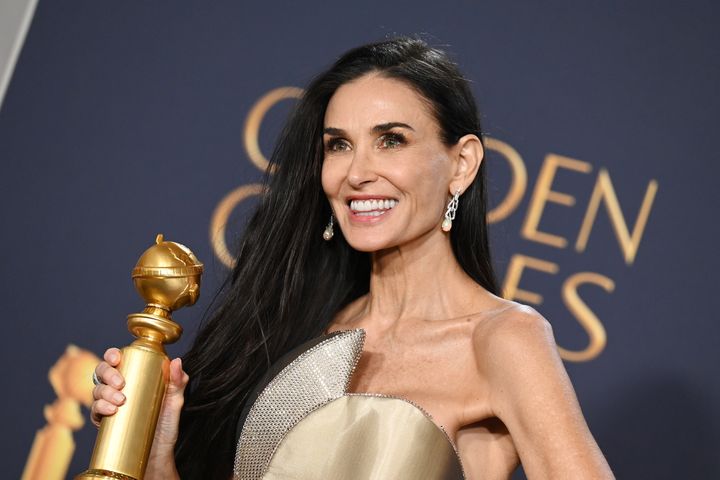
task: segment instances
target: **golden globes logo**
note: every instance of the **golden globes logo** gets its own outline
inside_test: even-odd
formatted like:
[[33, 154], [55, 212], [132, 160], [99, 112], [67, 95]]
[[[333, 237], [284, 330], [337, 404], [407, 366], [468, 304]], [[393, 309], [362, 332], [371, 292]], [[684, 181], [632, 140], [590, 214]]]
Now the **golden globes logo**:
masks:
[[[619, 202], [608, 170], [601, 168], [595, 174], [591, 163], [550, 153], [545, 158], [531, 192], [530, 202], [522, 224], [520, 235], [523, 239], [558, 249], [572, 248], [582, 254], [589, 243], [593, 227], [602, 205], [609, 218], [626, 265], [630, 266], [635, 260], [658, 188], [657, 180], [649, 180], [637, 216], [629, 226]], [[563, 304], [588, 335], [588, 344], [583, 350], [570, 350], [558, 346], [562, 359], [577, 362], [588, 361], [598, 356], [606, 346], [607, 336], [603, 323], [578, 294], [579, 287], [589, 284], [597, 286], [611, 294], [615, 288], [615, 281], [599, 272], [586, 271], [562, 273], [559, 263], [515, 252], [511, 258], [503, 282], [503, 294], [505, 298], [536, 306], [543, 304], [543, 296], [521, 286], [522, 274], [529, 269], [551, 275], [566, 275], [559, 291]], [[541, 229], [541, 221], [547, 205], [552, 203], [567, 207], [576, 207], [577, 201], [575, 197], [552, 188], [557, 174], [563, 170], [584, 175], [595, 175], [595, 180], [589, 201], [583, 208], [585, 213], [574, 240]], [[486, 149], [496, 154], [508, 164], [512, 173], [509, 188], [500, 202], [488, 212], [487, 220], [491, 224], [501, 222], [515, 212], [528, 191], [528, 178], [524, 160], [513, 147], [495, 138], [486, 138]], [[264, 173], [269, 163], [259, 148], [260, 128], [267, 112], [275, 105], [283, 100], [300, 98], [302, 90], [295, 87], [284, 87], [272, 90], [259, 99], [249, 112], [244, 129], [244, 145], [250, 161]], [[210, 240], [215, 254], [224, 265], [231, 269], [234, 260], [226, 241], [226, 226], [233, 211], [248, 198], [262, 194], [261, 184], [246, 184], [238, 187], [226, 195], [217, 206], [210, 221]]]

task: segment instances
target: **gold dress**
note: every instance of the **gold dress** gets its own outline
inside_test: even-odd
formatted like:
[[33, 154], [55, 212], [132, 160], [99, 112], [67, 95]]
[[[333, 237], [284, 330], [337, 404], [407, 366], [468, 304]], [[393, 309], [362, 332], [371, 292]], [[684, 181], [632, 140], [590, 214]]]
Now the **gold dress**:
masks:
[[260, 381], [263, 388], [256, 391], [241, 416], [234, 466], [234, 479], [249, 480], [442, 480], [456, 480], [465, 478], [458, 453], [445, 431], [435, 425], [430, 416], [415, 404], [403, 399], [384, 395], [347, 392], [352, 374], [362, 353], [365, 332], [361, 330], [348, 330], [325, 335], [300, 348], [301, 354], [293, 353], [278, 363], [269, 374], [270, 382]]

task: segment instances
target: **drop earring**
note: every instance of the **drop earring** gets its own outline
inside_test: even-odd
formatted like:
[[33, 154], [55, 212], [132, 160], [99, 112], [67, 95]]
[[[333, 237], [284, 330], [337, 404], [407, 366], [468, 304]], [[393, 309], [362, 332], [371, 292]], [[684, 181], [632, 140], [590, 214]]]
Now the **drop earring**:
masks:
[[330, 241], [333, 237], [334, 233], [333, 228], [334, 222], [334, 218], [333, 214], [331, 214], [329, 222], [325, 228], [324, 232], [323, 233], [323, 239], [326, 241]]
[[444, 232], [449, 232], [452, 227], [452, 222], [455, 218], [455, 216], [459, 203], [460, 189], [457, 189], [453, 197], [449, 202], [445, 213], [445, 217], [442, 223], [441, 227]]

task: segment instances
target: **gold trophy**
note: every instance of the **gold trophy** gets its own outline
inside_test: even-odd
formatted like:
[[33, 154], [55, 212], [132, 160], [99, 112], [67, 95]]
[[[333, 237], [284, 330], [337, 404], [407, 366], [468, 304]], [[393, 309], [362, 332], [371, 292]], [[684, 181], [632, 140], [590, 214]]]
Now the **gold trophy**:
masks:
[[177, 341], [183, 332], [181, 326], [172, 321], [170, 313], [186, 305], [193, 305], [198, 298], [203, 266], [188, 248], [177, 243], [164, 241], [161, 233], [156, 239], [156, 244], [145, 251], [131, 274], [136, 288], [147, 304], [142, 313], [128, 315], [128, 329], [138, 339], [122, 350], [122, 359], [118, 369], [125, 379], [125, 385], [122, 391], [127, 399], [115, 414], [102, 419], [88, 470], [77, 476], [76, 480], [98, 479], [109, 480], [143, 480], [159, 414], [169, 377], [169, 361], [163, 345]]

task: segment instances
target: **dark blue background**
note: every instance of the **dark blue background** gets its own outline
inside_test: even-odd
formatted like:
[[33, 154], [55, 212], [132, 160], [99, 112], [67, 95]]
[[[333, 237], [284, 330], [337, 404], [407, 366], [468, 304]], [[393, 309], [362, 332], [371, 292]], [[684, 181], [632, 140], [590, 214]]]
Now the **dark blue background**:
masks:
[[[559, 298], [561, 283], [574, 272], [593, 271], [614, 279], [614, 293], [586, 285], [579, 292], [608, 331], [608, 344], [600, 356], [586, 363], [566, 363], [591, 429], [619, 478], [707, 478], [720, 475], [720, 383], [718, 379], [720, 328], [715, 307], [718, 233], [717, 152], [720, 72], [717, 3], [709, 1], [599, 2], [358, 2], [353, 5], [312, 0], [306, 2], [156, 1], [152, 2], [40, 1], [0, 115], [0, 208], [2, 223], [2, 303], [4, 340], [0, 355], [6, 386], [0, 411], [4, 434], [0, 440], [6, 478], [19, 478], [36, 430], [43, 426], [42, 407], [55, 399], [46, 372], [70, 342], [100, 354], [106, 346], [129, 343], [124, 316], [143, 307], [129, 279], [130, 269], [158, 231], [191, 247], [207, 266], [201, 305], [175, 315], [188, 332], [172, 353], [181, 354], [226, 269], [213, 255], [208, 235], [210, 217], [217, 203], [235, 187], [259, 180], [262, 174], [249, 161], [241, 139], [248, 110], [264, 93], [279, 86], [301, 86], [347, 48], [395, 34], [422, 33], [428, 41], [451, 51], [473, 83], [487, 134], [512, 145], [523, 157], [530, 181], [521, 204], [508, 219], [492, 226], [496, 265], [502, 279], [512, 254], [521, 253], [560, 264], [557, 276], [528, 271], [521, 285], [546, 297], [539, 310], [552, 322], [559, 345], [582, 350], [588, 338]], [[659, 188], [635, 262], [626, 266], [604, 207], [599, 212], [585, 253], [572, 249], [599, 169], [608, 169], [627, 222], [632, 227], [649, 180], [658, 180]], [[553, 188], [577, 197], [576, 207], [547, 205], [539, 229], [567, 237], [571, 247], [559, 249], [523, 239], [519, 233], [538, 172], [548, 152], [572, 157], [593, 164], [593, 173], [558, 172]], [[86, 468], [95, 432], [88, 425], [75, 435], [78, 445], [70, 473]], [[262, 127], [262, 147], [268, 153], [290, 101], [271, 110]], [[508, 188], [507, 165], [488, 158], [494, 205]], [[237, 214], [229, 230], [242, 231], [242, 214]]]

